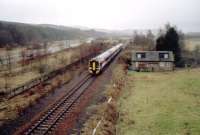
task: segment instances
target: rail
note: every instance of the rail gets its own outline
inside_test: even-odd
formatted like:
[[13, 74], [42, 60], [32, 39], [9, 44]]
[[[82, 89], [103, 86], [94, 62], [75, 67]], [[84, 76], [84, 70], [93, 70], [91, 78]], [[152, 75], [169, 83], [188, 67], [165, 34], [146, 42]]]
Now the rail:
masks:
[[[53, 128], [64, 115], [67, 111], [69, 111], [76, 102], [84, 92], [87, 89], [85, 88], [81, 88], [86, 85], [85, 84], [91, 80], [91, 82], [94, 78], [94, 77], [88, 74], [80, 82], [71, 89], [70, 90], [67, 94], [62, 97], [61, 100], [54, 104], [40, 119], [35, 122], [31, 128], [24, 132], [24, 135], [33, 135], [35, 134], [40, 135], [44, 135], [48, 133], [50, 130], [51, 132]], [[89, 86], [90, 82], [88, 85]]]

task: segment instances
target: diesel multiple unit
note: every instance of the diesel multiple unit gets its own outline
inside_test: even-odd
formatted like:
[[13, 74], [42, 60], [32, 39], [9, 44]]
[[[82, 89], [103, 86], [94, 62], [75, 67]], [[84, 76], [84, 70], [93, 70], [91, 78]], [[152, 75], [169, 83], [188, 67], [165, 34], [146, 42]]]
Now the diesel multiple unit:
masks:
[[92, 58], [89, 62], [89, 72], [94, 75], [95, 75], [99, 74], [110, 61], [120, 52], [123, 46], [123, 44], [119, 43], [121, 44], [118, 44], [115, 46], [109, 49], [103, 53], [94, 58]]

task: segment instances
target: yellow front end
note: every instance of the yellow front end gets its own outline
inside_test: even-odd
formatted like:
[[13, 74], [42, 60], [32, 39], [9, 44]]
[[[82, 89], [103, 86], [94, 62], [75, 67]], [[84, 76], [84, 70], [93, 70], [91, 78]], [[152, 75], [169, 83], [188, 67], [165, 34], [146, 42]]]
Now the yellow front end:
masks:
[[96, 75], [100, 73], [100, 65], [98, 61], [92, 60], [90, 61], [89, 62], [89, 72], [94, 75]]

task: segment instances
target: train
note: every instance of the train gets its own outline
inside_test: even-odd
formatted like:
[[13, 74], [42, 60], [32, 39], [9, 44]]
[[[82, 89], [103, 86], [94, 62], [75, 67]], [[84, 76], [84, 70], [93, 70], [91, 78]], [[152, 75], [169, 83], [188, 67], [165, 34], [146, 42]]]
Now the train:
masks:
[[88, 69], [90, 74], [95, 75], [96, 75], [100, 74], [108, 63], [122, 50], [123, 46], [123, 45], [124, 44], [120, 43], [111, 48], [107, 50], [101, 54], [95, 57], [90, 60], [89, 59], [89, 64]]

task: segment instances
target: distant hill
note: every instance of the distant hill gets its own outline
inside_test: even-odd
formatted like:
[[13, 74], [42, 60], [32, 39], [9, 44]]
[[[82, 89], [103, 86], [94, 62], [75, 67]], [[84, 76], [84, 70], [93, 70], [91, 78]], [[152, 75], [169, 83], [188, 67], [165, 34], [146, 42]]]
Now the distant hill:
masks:
[[0, 21], [0, 45], [1, 47], [6, 45], [6, 44], [10, 45], [15, 44], [25, 45], [26, 43], [33, 42], [53, 41], [58, 40], [67, 40], [80, 39], [84, 39], [90, 37], [100, 37], [106, 35], [106, 33], [93, 30], [83, 30], [76, 28], [47, 24], [38, 24], [40, 25], [33, 24], [29, 24], [13, 22]]
[[200, 39], [200, 32], [189, 32], [191, 33], [186, 33], [185, 35], [186, 39]]

